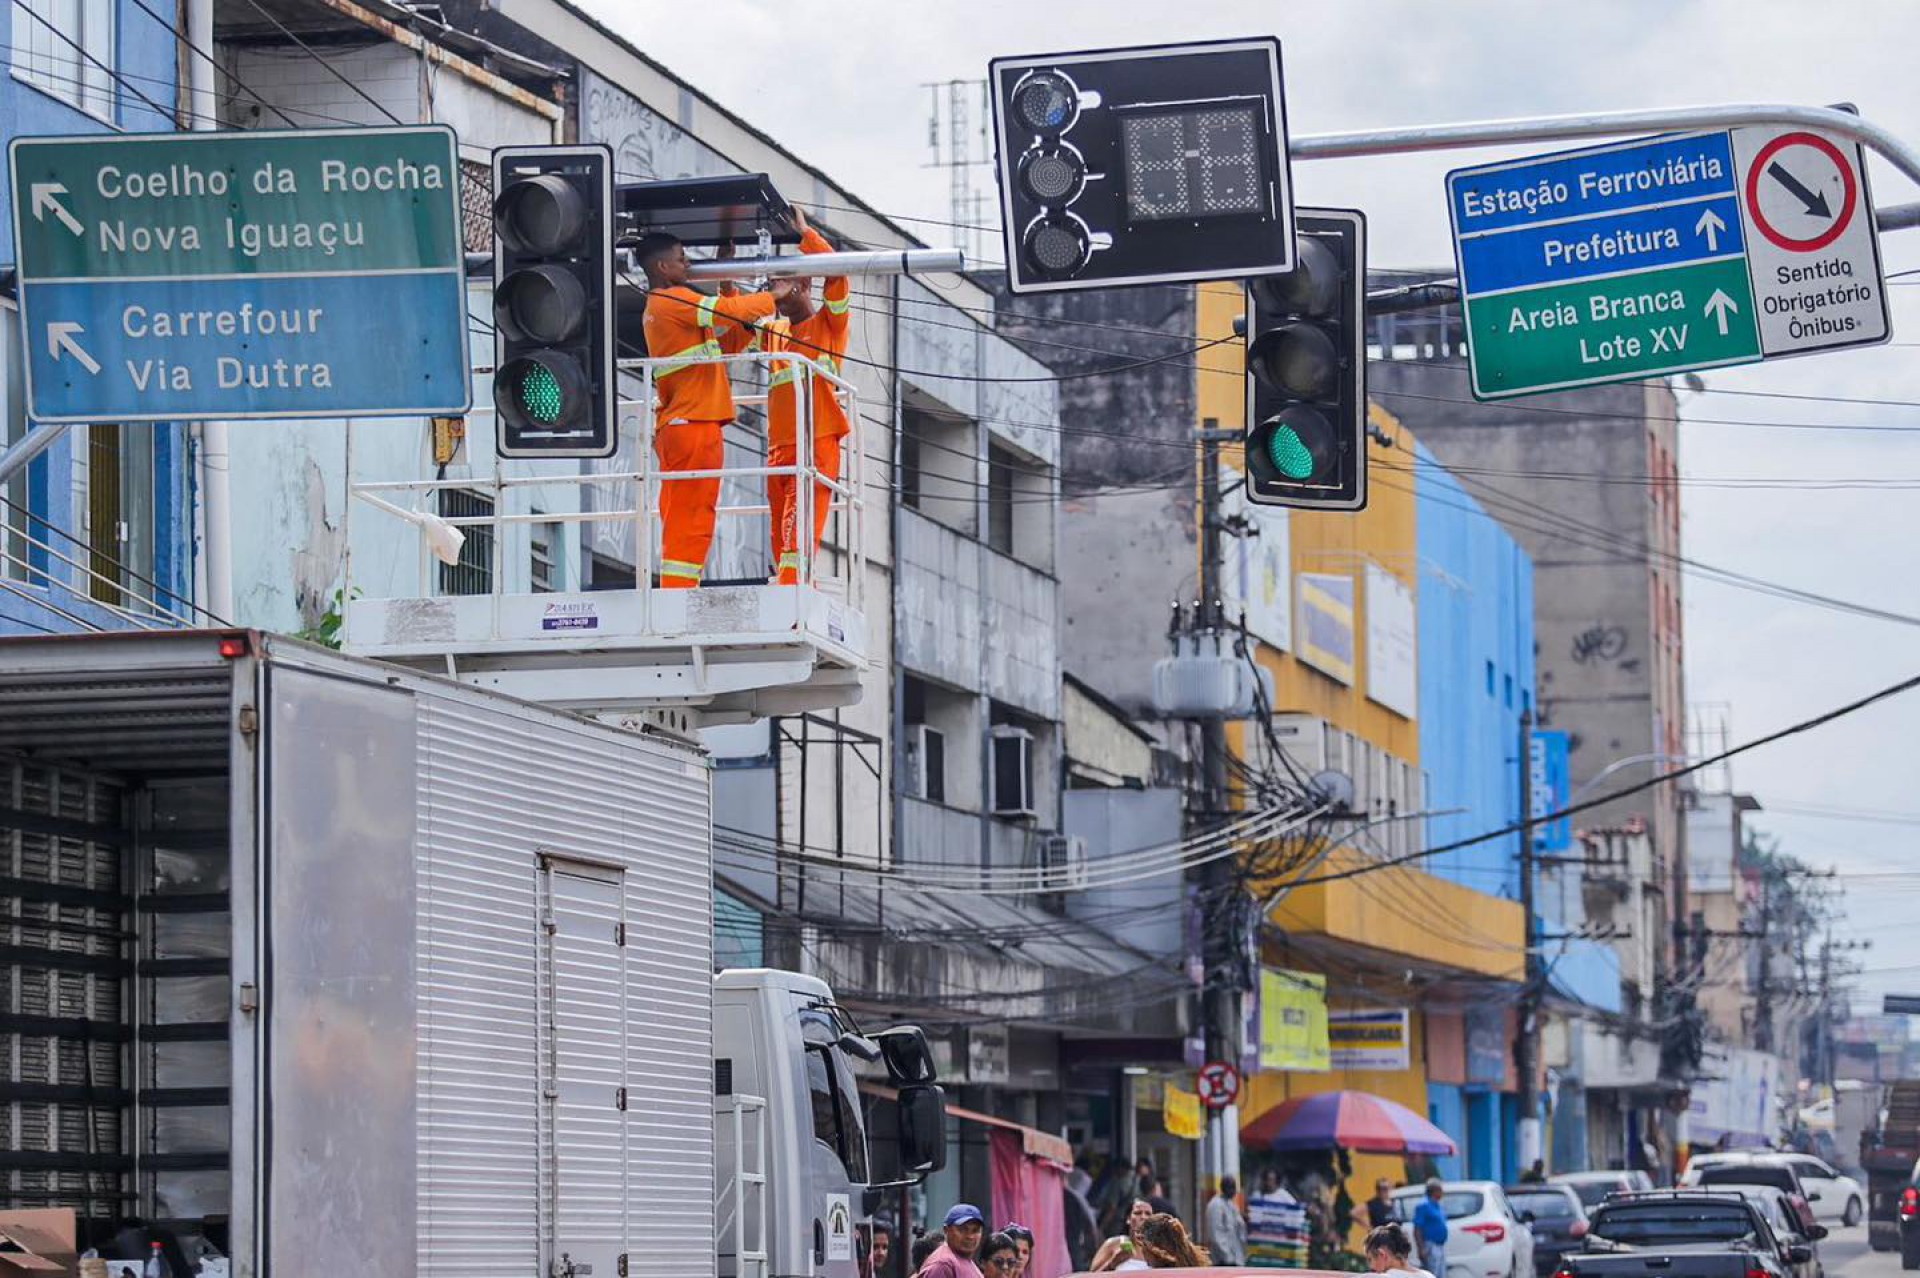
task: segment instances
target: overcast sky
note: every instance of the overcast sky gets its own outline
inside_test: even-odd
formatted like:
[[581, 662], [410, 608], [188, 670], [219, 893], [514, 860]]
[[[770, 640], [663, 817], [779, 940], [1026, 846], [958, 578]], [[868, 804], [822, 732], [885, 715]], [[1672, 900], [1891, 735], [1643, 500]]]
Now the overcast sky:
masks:
[[[1722, 102], [1856, 103], [1867, 117], [1920, 147], [1920, 105], [1912, 54], [1920, 45], [1920, 7], [1907, 0], [1633, 0], [1578, 5], [1527, 0], [1179, 0], [1019, 0], [832, 2], [586, 0], [587, 6], [665, 64], [883, 210], [904, 218], [949, 219], [948, 173], [927, 167], [928, 81], [983, 78], [989, 56], [1272, 33], [1283, 40], [1288, 112], [1294, 135], [1449, 121]], [[1894, 345], [1707, 374], [1707, 393], [1682, 396], [1685, 553], [1709, 564], [1920, 617], [1920, 286], [1894, 286]], [[1843, 939], [1872, 940], [1860, 986], [1875, 1003], [1886, 989], [1920, 990], [1920, 861], [1914, 839], [1920, 828], [1920, 690], [1897, 701], [1739, 759], [1734, 782], [1770, 809], [1757, 822], [1804, 860], [1840, 871]], [[1688, 701], [1729, 705], [1734, 741], [1759, 736], [1920, 671], [1920, 630], [1692, 579], [1686, 580]], [[1455, 152], [1415, 157], [1296, 164], [1299, 201], [1365, 209], [1375, 268], [1451, 264], [1443, 173], [1501, 152]], [[1920, 201], [1920, 189], [1876, 161], [1871, 178], [1880, 205]], [[1920, 269], [1920, 229], [1883, 240], [1887, 272]], [[1905, 427], [1910, 433], [1764, 428], [1705, 420]], [[1764, 398], [1740, 391], [1902, 401], [1894, 407]], [[929, 243], [948, 242], [939, 224], [911, 223]], [[1850, 810], [1855, 816], [1807, 812], [1807, 804]], [[1779, 482], [1783, 487], [1727, 486], [1727, 480]]]

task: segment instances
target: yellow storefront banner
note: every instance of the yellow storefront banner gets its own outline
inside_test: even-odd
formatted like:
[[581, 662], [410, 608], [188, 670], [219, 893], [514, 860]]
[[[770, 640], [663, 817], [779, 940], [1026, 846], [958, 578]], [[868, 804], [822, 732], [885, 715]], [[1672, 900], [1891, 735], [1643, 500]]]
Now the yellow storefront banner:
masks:
[[1162, 1115], [1163, 1126], [1168, 1135], [1196, 1141], [1202, 1137], [1204, 1128], [1201, 1102], [1197, 1093], [1186, 1091], [1168, 1082], [1164, 1089]]
[[1323, 1072], [1331, 1069], [1325, 975], [1264, 967], [1261, 972], [1259, 1065], [1262, 1069]]

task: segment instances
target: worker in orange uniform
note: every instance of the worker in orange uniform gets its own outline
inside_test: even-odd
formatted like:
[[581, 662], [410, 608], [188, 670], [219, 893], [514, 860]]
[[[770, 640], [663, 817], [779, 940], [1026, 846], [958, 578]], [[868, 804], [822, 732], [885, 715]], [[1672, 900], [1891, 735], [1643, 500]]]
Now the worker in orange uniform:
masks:
[[[798, 454], [798, 387], [803, 378], [810, 388], [812, 410], [813, 466], [819, 478], [837, 483], [841, 475], [842, 443], [851, 426], [832, 382], [796, 360], [773, 362], [768, 403], [769, 468], [795, 467]], [[777, 311], [786, 322], [784, 334], [778, 327], [762, 328], [762, 342], [767, 351], [791, 350], [836, 374], [841, 370], [849, 339], [850, 283], [844, 275], [825, 278], [820, 309], [813, 306], [809, 280], [779, 302]], [[767, 482], [774, 558], [779, 584], [796, 584], [801, 560], [798, 475], [770, 475]], [[816, 554], [830, 511], [833, 492], [827, 483], [815, 482], [807, 555]], [[802, 232], [801, 251], [810, 254], [835, 251], [796, 207], [793, 219]]]
[[[688, 282], [689, 261], [680, 239], [657, 232], [642, 238], [635, 252], [648, 280], [649, 295], [643, 323], [649, 355], [658, 362], [653, 373], [657, 398], [654, 448], [663, 472], [719, 471], [724, 465], [724, 429], [736, 416], [726, 364], [718, 362], [724, 336], [748, 330], [755, 321], [773, 314], [780, 300], [797, 290], [791, 280], [775, 280], [769, 292], [717, 296], [694, 289]], [[659, 503], [662, 528], [661, 587], [682, 588], [699, 587], [715, 527], [720, 479], [715, 477], [661, 481]]]

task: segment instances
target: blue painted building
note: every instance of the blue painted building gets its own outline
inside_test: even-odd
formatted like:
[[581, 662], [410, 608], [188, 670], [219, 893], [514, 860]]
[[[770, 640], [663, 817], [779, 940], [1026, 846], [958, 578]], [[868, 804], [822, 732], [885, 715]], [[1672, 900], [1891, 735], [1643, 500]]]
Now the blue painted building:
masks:
[[[1416, 500], [1421, 758], [1426, 777], [1426, 809], [1446, 814], [1428, 818], [1428, 845], [1443, 845], [1513, 823], [1522, 812], [1522, 718], [1534, 709], [1535, 637], [1532, 562], [1518, 543], [1423, 446], [1416, 445]], [[1549, 865], [1535, 878], [1536, 932], [1541, 935], [1551, 1003], [1617, 1013], [1621, 1002], [1620, 965], [1614, 949], [1602, 943], [1565, 937], [1584, 922], [1579, 875]], [[1434, 1085], [1430, 1086], [1430, 1115], [1442, 1128], [1465, 1136], [1462, 1158], [1442, 1160], [1443, 1174], [1495, 1179], [1517, 1175], [1517, 1097], [1489, 1087]], [[1510, 834], [1431, 858], [1426, 869], [1482, 891], [1520, 898], [1520, 835]], [[1579, 1166], [1580, 1154], [1558, 1141], [1555, 1165]], [[1559, 1124], [1568, 1135], [1584, 1130], [1581, 1122]]]
[[[192, 454], [188, 431], [182, 425], [104, 423], [71, 429], [11, 482], [0, 486], [0, 635], [168, 623], [167, 612], [188, 613], [192, 588]], [[179, 37], [166, 20], [176, 7], [132, 0], [12, 0], [5, 53], [10, 74], [0, 77], [0, 129], [6, 136], [175, 131]], [[27, 432], [22, 340], [16, 304], [10, 294], [0, 301], [0, 446], [11, 445]], [[0, 263], [14, 260], [12, 219], [0, 217]], [[0, 196], [11, 206], [10, 178], [0, 170]]]
[[[1449, 814], [1428, 818], [1428, 845], [1445, 844], [1512, 823], [1521, 811], [1519, 763], [1521, 716], [1532, 709], [1535, 680], [1532, 564], [1524, 550], [1423, 447], [1416, 444], [1416, 516], [1419, 583], [1417, 594], [1420, 754], [1426, 778], [1425, 809]], [[1424, 869], [1477, 890], [1514, 899], [1519, 898], [1519, 836], [1508, 835], [1428, 859]]]

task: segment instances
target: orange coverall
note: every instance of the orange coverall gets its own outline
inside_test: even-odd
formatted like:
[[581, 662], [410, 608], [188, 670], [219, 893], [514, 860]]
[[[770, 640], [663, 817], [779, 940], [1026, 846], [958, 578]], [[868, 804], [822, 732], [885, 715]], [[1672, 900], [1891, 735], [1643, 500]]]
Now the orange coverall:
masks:
[[[721, 335], [735, 329], [747, 330], [755, 320], [774, 313], [774, 298], [767, 292], [714, 297], [684, 286], [655, 290], [649, 297], [643, 325], [650, 357], [665, 362], [654, 371], [657, 402], [654, 448], [663, 471], [718, 470], [724, 465], [724, 427], [736, 417], [727, 365], [708, 361], [722, 354]], [[664, 479], [659, 486], [659, 510], [663, 529], [660, 585], [671, 588], [698, 587], [714, 533], [721, 480], [716, 477], [684, 480]]]
[[[835, 396], [833, 384], [794, 362], [774, 362], [768, 402], [769, 467], [795, 466], [797, 457], [798, 403], [796, 385], [803, 375], [811, 387], [814, 467], [818, 475], [837, 482], [841, 474], [842, 440], [851, 428], [844, 409]], [[763, 329], [762, 340], [770, 352], [791, 349], [839, 373], [849, 342], [850, 282], [844, 275], [826, 278], [819, 310], [784, 333]], [[773, 551], [780, 584], [796, 584], [800, 565], [798, 484], [796, 475], [773, 475], [767, 479]], [[832, 490], [823, 483], [815, 483], [808, 554], [816, 553], [831, 508]], [[832, 245], [811, 227], [804, 233], [800, 246], [804, 253], [832, 253]]]

